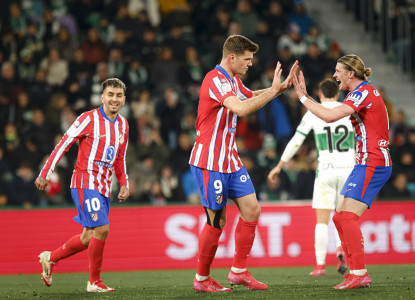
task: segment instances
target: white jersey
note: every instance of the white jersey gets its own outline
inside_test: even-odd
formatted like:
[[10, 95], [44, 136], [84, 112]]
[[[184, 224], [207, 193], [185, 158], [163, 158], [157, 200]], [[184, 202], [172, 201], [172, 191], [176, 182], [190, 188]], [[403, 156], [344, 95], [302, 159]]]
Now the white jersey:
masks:
[[[355, 163], [354, 136], [354, 130], [349, 118], [350, 117], [345, 117], [335, 122], [327, 123], [308, 111], [303, 117], [301, 122], [297, 128], [296, 132], [306, 136], [312, 129], [314, 132], [315, 142], [318, 153], [318, 160], [319, 162], [318, 171], [331, 171], [341, 169], [349, 169], [354, 167]], [[322, 105], [328, 108], [333, 108], [342, 104], [338, 102], [323, 102]]]

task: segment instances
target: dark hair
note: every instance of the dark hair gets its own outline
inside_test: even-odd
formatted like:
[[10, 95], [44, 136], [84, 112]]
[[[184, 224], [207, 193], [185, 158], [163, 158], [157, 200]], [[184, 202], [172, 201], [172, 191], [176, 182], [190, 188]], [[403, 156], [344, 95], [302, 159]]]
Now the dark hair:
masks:
[[106, 79], [102, 84], [102, 91], [106, 91], [104, 90], [109, 86], [116, 88], [122, 88], [124, 92], [125, 95], [126, 91], [126, 86], [120, 79], [116, 78], [108, 78], [110, 79]]
[[360, 57], [356, 55], [352, 54], [350, 54], [342, 57], [338, 59], [338, 62], [343, 64], [349, 71], [354, 71], [356, 79], [357, 78], [363, 80], [368, 81], [368, 77], [372, 75], [372, 71], [371, 68], [366, 68], [364, 63]]
[[322, 93], [324, 97], [328, 98], [332, 98], [334, 97], [338, 94], [339, 90], [339, 86], [338, 85], [334, 80], [330, 79], [326, 79], [322, 81], [321, 81], [319, 85], [319, 89]]
[[246, 50], [255, 53], [258, 51], [259, 47], [258, 45], [247, 38], [241, 35], [232, 35], [227, 38], [227, 39], [224, 44], [223, 49], [223, 55], [224, 57], [230, 54], [242, 55], [244, 54]]

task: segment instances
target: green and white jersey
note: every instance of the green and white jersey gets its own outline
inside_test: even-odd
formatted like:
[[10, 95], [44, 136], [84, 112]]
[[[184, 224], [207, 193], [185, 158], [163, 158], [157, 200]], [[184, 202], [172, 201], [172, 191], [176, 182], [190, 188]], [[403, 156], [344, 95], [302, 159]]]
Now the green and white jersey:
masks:
[[[355, 164], [354, 135], [354, 129], [348, 116], [332, 123], [327, 123], [308, 111], [303, 117], [301, 122], [297, 128], [296, 132], [306, 136], [312, 129], [314, 132], [315, 142], [318, 153], [319, 166], [317, 170], [322, 171], [337, 169], [352, 168]], [[323, 102], [322, 105], [328, 108], [333, 108], [342, 104], [338, 102]]]

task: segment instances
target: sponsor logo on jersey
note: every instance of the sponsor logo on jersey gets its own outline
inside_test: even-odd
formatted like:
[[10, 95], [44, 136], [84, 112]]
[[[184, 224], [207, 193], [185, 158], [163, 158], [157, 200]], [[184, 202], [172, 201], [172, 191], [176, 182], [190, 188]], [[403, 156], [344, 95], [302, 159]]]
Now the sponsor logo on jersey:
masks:
[[247, 180], [247, 176], [245, 175], [241, 175], [240, 179], [242, 183], [243, 182], [246, 182]]
[[353, 183], [349, 183], [348, 186], [355, 187], [356, 187], [357, 184]]
[[389, 142], [385, 140], [381, 139], [383, 140], [379, 140], [378, 143], [378, 145], [381, 147], [387, 147], [389, 144]]
[[102, 167], [111, 168], [113, 167], [113, 164], [107, 163], [108, 162], [98, 161], [94, 161], [94, 163], [98, 166]]
[[90, 213], [91, 218], [95, 223], [98, 219], [98, 215], [95, 211], [94, 213]]
[[229, 127], [229, 132], [231, 133], [235, 133], [236, 132], [236, 128], [235, 127], [231, 127], [230, 129]]
[[105, 158], [107, 162], [113, 161], [113, 160], [115, 156], [115, 147], [111, 145], [111, 146], [108, 147], [106, 151]]
[[366, 90], [362, 91], [364, 92], [359, 91], [355, 91], [351, 94], [350, 95], [347, 100], [350, 100], [354, 102], [353, 106], [357, 107], [366, 99], [369, 94], [370, 93]]
[[380, 96], [379, 92], [375, 89], [373, 92], [375, 96]]
[[216, 202], [219, 204], [221, 204], [223, 200], [223, 195], [222, 194], [220, 195], [216, 195]]

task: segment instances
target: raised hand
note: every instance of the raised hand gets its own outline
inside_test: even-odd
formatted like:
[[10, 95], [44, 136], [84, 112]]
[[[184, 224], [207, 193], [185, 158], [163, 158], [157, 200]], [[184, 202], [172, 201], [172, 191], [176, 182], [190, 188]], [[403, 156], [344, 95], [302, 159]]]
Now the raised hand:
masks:
[[282, 84], [281, 86], [283, 90], [285, 90], [291, 87], [294, 81], [294, 78], [299, 69], [298, 63], [297, 59], [291, 68], [288, 76]]
[[300, 98], [304, 96], [309, 97], [306, 88], [304, 76], [302, 71], [300, 71], [299, 75], [294, 75], [294, 88], [298, 98], [300, 99]]
[[281, 64], [282, 63], [278, 62], [274, 73], [274, 76], [271, 88], [274, 91], [275, 95], [280, 91], [281, 85], [281, 72], [282, 74]]

